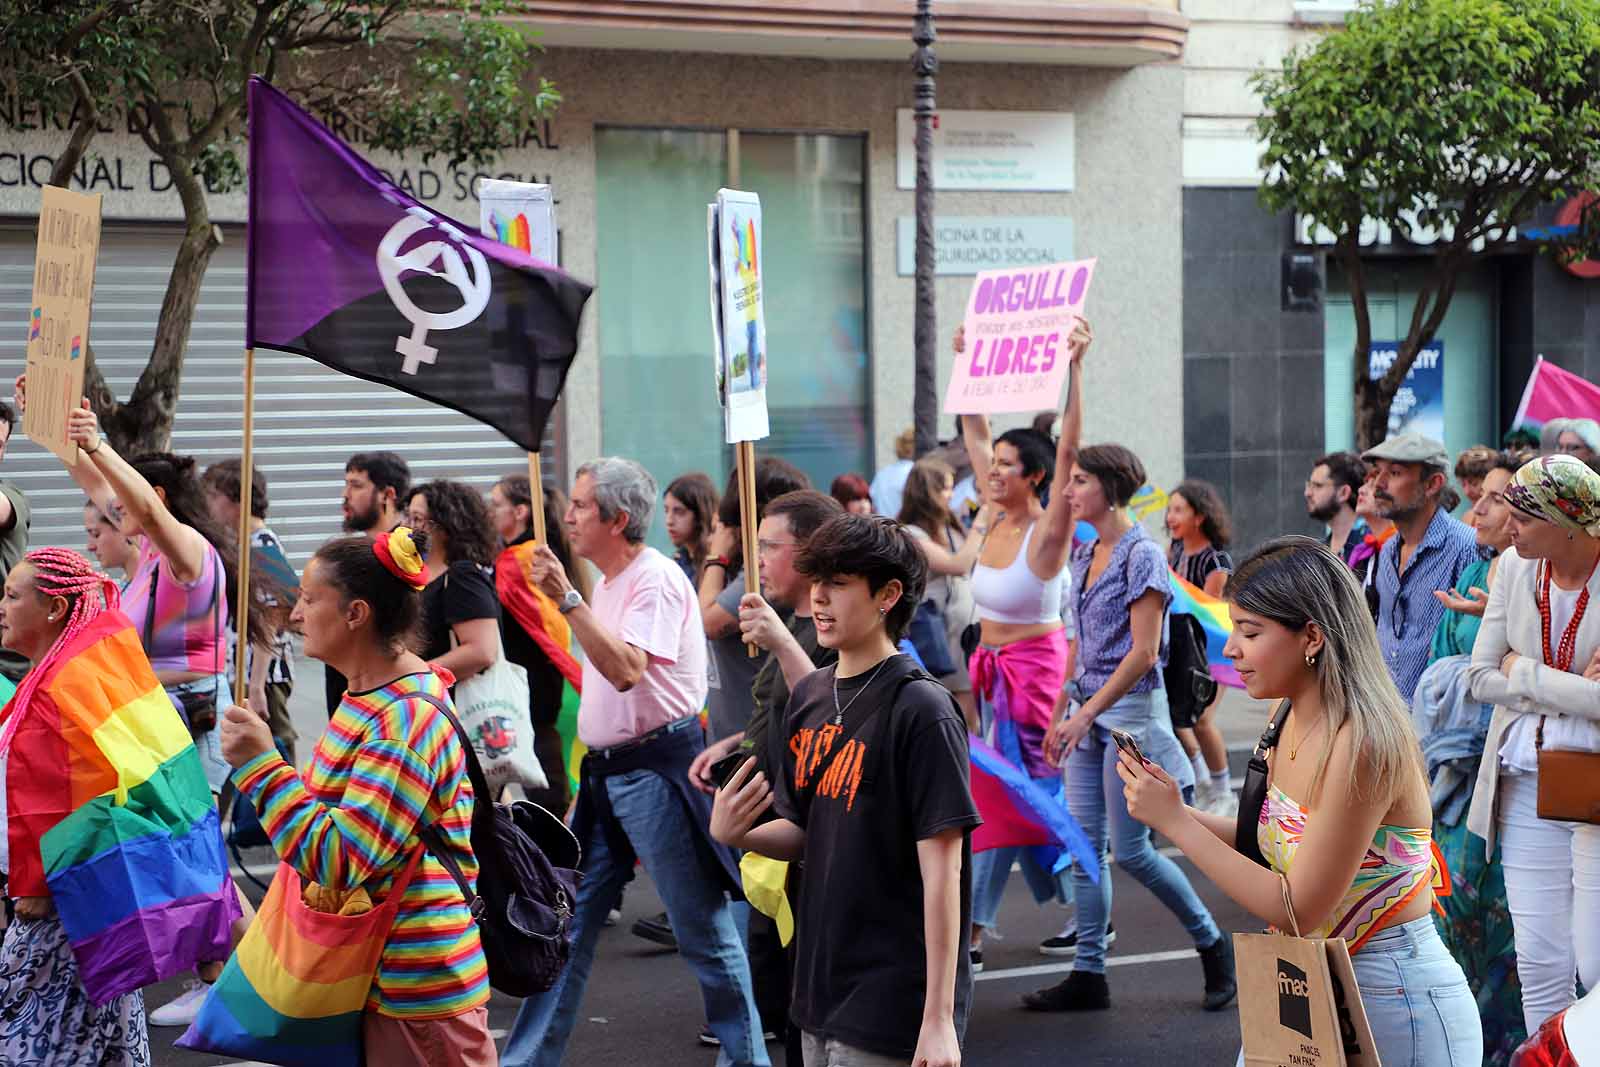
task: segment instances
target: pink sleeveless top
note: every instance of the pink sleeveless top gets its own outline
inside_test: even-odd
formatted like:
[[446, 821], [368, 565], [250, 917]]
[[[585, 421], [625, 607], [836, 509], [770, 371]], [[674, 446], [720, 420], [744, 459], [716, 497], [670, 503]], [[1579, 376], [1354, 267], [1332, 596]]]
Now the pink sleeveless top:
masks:
[[[139, 537], [139, 561], [122, 596], [121, 607], [139, 633], [152, 667], [158, 671], [183, 671], [210, 674], [224, 673], [227, 666], [226, 640], [229, 627], [229, 615], [224, 588], [225, 573], [220, 554], [208, 543], [200, 577], [187, 586], [174, 580], [169, 566], [146, 536]], [[155, 587], [154, 610], [151, 606], [152, 583]]]

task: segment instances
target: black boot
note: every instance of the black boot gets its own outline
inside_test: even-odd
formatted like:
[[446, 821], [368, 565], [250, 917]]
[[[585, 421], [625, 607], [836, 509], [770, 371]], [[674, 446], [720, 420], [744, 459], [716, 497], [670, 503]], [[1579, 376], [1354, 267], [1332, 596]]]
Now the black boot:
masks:
[[1202, 963], [1205, 980], [1204, 1010], [1212, 1012], [1224, 1010], [1237, 996], [1237, 985], [1233, 947], [1229, 936], [1224, 932], [1213, 945], [1197, 950]]
[[1023, 1005], [1027, 1010], [1044, 1012], [1106, 1011], [1110, 1006], [1109, 990], [1105, 976], [1085, 971], [1072, 971], [1066, 979], [1056, 985], [1023, 995]]

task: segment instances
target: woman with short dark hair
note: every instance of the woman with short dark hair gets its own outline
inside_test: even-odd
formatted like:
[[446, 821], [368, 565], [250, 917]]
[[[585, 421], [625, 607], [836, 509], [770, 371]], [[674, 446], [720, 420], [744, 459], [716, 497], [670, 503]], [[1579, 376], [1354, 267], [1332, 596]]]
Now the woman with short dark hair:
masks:
[[[1102, 856], [1114, 855], [1118, 865], [1150, 891], [1180, 920], [1201, 957], [1205, 979], [1204, 1008], [1215, 1012], [1227, 1006], [1237, 994], [1231, 941], [1224, 935], [1180, 868], [1152, 846], [1149, 830], [1130, 819], [1115, 772], [1117, 748], [1110, 735], [1113, 729], [1133, 735], [1153, 759], [1165, 763], [1184, 786], [1192, 772], [1172, 732], [1161, 668], [1166, 656], [1169, 574], [1162, 551], [1126, 509], [1145, 479], [1144, 465], [1131, 450], [1112, 443], [1079, 448], [1081, 419], [1075, 399], [1063, 424], [1061, 448], [1072, 470], [1060, 491], [1072, 516], [1094, 528], [1095, 539], [1072, 550], [1070, 563], [1078, 635], [1077, 670], [1070, 697], [1044, 740], [1045, 757], [1063, 767], [1068, 808]], [[1078, 932], [1073, 972], [1060, 984], [1024, 996], [1025, 1007], [1041, 1011], [1105, 1010], [1111, 1005], [1104, 964], [1113, 884], [1108, 860], [1103, 860], [1097, 884], [1081, 867], [1072, 872]], [[1073, 364], [1073, 396], [1081, 389], [1079, 366]]]

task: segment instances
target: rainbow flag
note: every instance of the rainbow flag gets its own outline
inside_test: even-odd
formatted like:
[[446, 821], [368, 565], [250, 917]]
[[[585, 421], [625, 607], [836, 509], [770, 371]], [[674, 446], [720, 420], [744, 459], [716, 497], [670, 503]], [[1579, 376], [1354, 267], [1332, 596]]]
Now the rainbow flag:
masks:
[[569, 795], [576, 796], [579, 783], [578, 772], [586, 748], [577, 737], [577, 723], [582, 681], [582, 669], [576, 655], [577, 645], [567, 621], [550, 598], [537, 588], [531, 575], [531, 564], [536, 545], [531, 540], [505, 549], [497, 559], [495, 568], [496, 588], [500, 601], [556, 667], [565, 679], [556, 725], [562, 740], [562, 749], [569, 782]]
[[1074, 859], [1098, 883], [1100, 868], [1099, 853], [1067, 810], [1061, 795], [1059, 778], [1055, 783], [1058, 792], [1054, 795], [979, 737], [969, 735], [971, 789], [983, 822], [973, 833], [973, 852], [1013, 846], [1042, 846], [1052, 850], [1046, 867], [1057, 871]]
[[501, 217], [492, 211], [490, 217], [496, 240], [530, 254], [532, 250], [530, 225], [526, 215], [519, 213], [509, 220]]
[[1221, 684], [1240, 689], [1245, 688], [1235, 668], [1222, 654], [1233, 627], [1225, 602], [1210, 596], [1169, 569], [1169, 581], [1172, 599], [1169, 608], [1169, 614], [1192, 614], [1199, 620], [1207, 636], [1207, 657], [1212, 676]]
[[228, 958], [231, 923], [242, 916], [225, 857], [218, 813], [188, 730], [151, 669], [133, 625], [120, 611], [106, 610], [73, 639], [38, 684], [25, 708], [9, 702], [0, 715], [6, 722], [8, 771], [6, 780], [12, 895], [38, 895], [47, 886], [77, 959], [82, 986], [97, 1004], [191, 970], [200, 962]]

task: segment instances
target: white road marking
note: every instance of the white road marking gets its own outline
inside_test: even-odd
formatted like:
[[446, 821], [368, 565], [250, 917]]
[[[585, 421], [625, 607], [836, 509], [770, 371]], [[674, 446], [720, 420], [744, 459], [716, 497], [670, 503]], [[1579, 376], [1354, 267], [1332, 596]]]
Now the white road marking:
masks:
[[[1060, 962], [991, 971], [987, 970], [975, 976], [975, 982], [1031, 977], [1067, 972], [1073, 969], [1073, 961]], [[1110, 956], [1105, 961], [1107, 967], [1129, 966], [1197, 959], [1197, 952], [1192, 948], [1123, 956]]]

